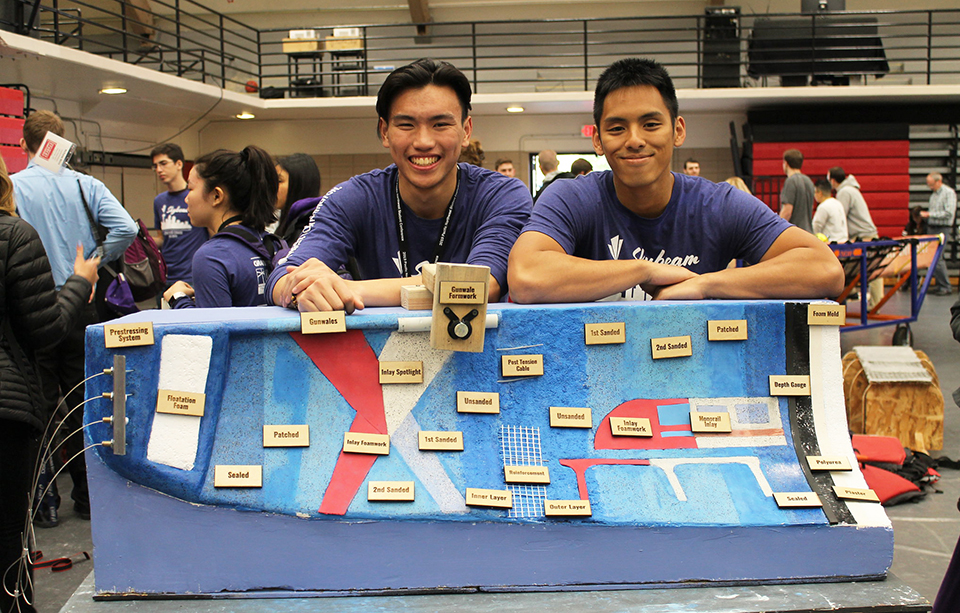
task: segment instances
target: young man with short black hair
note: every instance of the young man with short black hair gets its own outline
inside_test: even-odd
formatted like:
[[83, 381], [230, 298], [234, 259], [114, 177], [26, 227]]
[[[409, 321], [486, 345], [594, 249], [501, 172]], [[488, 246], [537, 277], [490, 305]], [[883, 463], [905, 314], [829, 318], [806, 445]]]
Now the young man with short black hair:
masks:
[[192, 261], [194, 253], [209, 237], [206, 229], [193, 226], [190, 221], [187, 210], [186, 197], [188, 192], [186, 180], [183, 175], [184, 156], [181, 147], [173, 143], [166, 143], [157, 146], [151, 152], [152, 165], [159, 179], [168, 189], [155, 197], [154, 204], [155, 223], [154, 228], [159, 231], [155, 237], [161, 249], [167, 268], [167, 281], [170, 286], [177, 281], [192, 283]]
[[[392, 155], [394, 165], [359, 175], [333, 188], [320, 200], [311, 221], [285, 259], [281, 261], [268, 279], [268, 292], [273, 304], [309, 311], [342, 310], [349, 312], [361, 307], [399, 305], [401, 286], [420, 284], [420, 268], [423, 263], [440, 261], [490, 266], [491, 274], [487, 289], [492, 302], [506, 294], [506, 268], [508, 253], [528, 216], [532, 199], [522, 182], [476, 166], [456, 163], [461, 151], [470, 141], [472, 130], [470, 83], [458, 69], [446, 62], [423, 59], [391, 72], [379, 90], [377, 105], [379, 138]], [[345, 280], [335, 273], [353, 257], [363, 279]]]
[[815, 184], [815, 199], [818, 204], [813, 217], [813, 229], [815, 234], [823, 234], [830, 243], [846, 243], [849, 239], [846, 215], [841, 202], [832, 196], [832, 185], [827, 179], [820, 179]]
[[[511, 253], [509, 273], [511, 297], [521, 303], [590, 301], [616, 296], [631, 299], [779, 298], [812, 298], [838, 295], [843, 288], [843, 271], [832, 251], [812, 235], [788, 224], [755, 198], [725, 183], [718, 184], [669, 171], [674, 148], [683, 144], [686, 135], [673, 84], [665, 68], [652, 60], [626, 59], [614, 63], [599, 78], [594, 101], [595, 134], [592, 141], [597, 154], [605, 156], [612, 170], [591, 173], [574, 181], [559, 181], [542, 196]], [[744, 259], [752, 266], [726, 269], [731, 259]]]

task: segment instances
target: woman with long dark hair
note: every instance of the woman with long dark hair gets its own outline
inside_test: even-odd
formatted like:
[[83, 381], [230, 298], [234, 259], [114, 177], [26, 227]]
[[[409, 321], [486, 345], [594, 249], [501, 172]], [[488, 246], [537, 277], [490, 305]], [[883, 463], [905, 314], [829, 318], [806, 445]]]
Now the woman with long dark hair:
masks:
[[278, 159], [277, 168], [279, 180], [279, 187], [276, 206], [281, 210], [280, 218], [276, 233], [290, 245], [294, 243], [308, 222], [320, 196], [321, 176], [314, 159], [307, 154], [298, 153]]
[[93, 285], [96, 281], [99, 258], [85, 260], [78, 245], [73, 275], [67, 278], [58, 295], [44, 247], [35, 229], [15, 214], [12, 182], [0, 157], [0, 579], [0, 611], [33, 611], [28, 562], [24, 555], [34, 468], [37, 460], [40, 438], [50, 416], [43, 400], [35, 351], [57, 344], [74, 325], [91, 297]]
[[278, 187], [278, 176], [271, 156], [259, 147], [249, 146], [238, 152], [218, 150], [197, 159], [188, 177], [188, 194], [186, 198], [190, 220], [193, 225], [206, 228], [211, 238], [198, 249], [193, 258], [193, 286], [179, 280], [164, 293], [164, 298], [173, 308], [202, 307], [253, 306], [265, 304], [264, 288], [273, 255], [269, 245], [264, 245], [265, 226], [273, 220]]

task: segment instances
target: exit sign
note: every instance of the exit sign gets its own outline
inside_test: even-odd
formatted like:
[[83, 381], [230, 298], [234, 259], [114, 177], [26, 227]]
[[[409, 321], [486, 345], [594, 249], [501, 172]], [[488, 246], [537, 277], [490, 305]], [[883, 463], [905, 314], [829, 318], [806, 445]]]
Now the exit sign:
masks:
[[596, 130], [596, 126], [592, 124], [582, 125], [581, 132], [582, 135], [587, 138], [591, 138], [595, 134]]

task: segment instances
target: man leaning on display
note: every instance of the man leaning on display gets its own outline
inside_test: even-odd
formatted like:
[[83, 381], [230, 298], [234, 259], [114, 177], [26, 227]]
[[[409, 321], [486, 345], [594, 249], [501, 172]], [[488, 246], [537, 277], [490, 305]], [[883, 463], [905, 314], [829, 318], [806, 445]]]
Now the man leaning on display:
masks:
[[[783, 220], [757, 199], [728, 185], [670, 172], [673, 149], [683, 144], [686, 134], [672, 81], [664, 68], [653, 60], [625, 59], [612, 64], [600, 77], [595, 91], [594, 116], [597, 129], [592, 139], [595, 151], [606, 158], [612, 171], [593, 172], [575, 181], [559, 181], [541, 197], [509, 258], [510, 297], [523, 303], [592, 301], [601, 299], [808, 298], [835, 297], [843, 290], [843, 270], [831, 250], [812, 235]], [[743, 258], [750, 266], [727, 269], [729, 261]]]
[[[506, 294], [508, 253], [528, 217], [532, 204], [529, 192], [520, 180], [472, 165], [456, 163], [462, 148], [469, 143], [472, 132], [469, 80], [452, 64], [423, 58], [388, 75], [377, 96], [378, 134], [395, 164], [357, 176], [331, 189], [320, 201], [311, 220], [285, 259], [280, 261], [268, 280], [267, 293], [273, 304], [308, 311], [344, 310], [349, 313], [367, 306], [399, 306], [401, 286], [421, 284], [420, 267], [427, 262], [463, 263], [490, 266], [489, 297], [492, 302]], [[354, 258], [362, 279], [343, 279], [336, 273]]]

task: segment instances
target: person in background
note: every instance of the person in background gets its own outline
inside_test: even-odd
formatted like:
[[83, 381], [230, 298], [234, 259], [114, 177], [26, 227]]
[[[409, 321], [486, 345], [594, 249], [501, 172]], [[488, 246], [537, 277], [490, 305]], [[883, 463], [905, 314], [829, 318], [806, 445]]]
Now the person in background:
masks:
[[914, 236], [927, 234], [927, 222], [922, 215], [923, 207], [919, 206], [910, 206], [908, 220], [901, 234], [903, 236]]
[[815, 184], [815, 199], [818, 204], [812, 220], [814, 233], [825, 235], [829, 243], [845, 243], [849, 240], [846, 215], [841, 202], [832, 196], [832, 187], [829, 181], [825, 179], [820, 179]]
[[685, 160], [683, 167], [683, 174], [690, 176], [700, 176], [700, 166], [699, 162], [695, 159], [691, 157]]
[[307, 225], [320, 196], [321, 176], [315, 161], [310, 155], [297, 153], [279, 159], [276, 166], [279, 182], [276, 207], [280, 210], [279, 222], [274, 233], [286, 241], [288, 245], [294, 244], [303, 229]]
[[468, 163], [479, 167], [483, 167], [483, 163], [485, 159], [484, 151], [479, 140], [471, 140], [469, 144], [462, 151], [458, 161]]
[[[4, 162], [0, 157], [0, 323], [0, 489], [0, 611], [33, 612], [30, 564], [22, 557], [29, 545], [25, 532], [28, 522], [33, 475], [41, 437], [51, 415], [38, 381], [37, 351], [54, 347], [76, 324], [89, 301], [98, 275], [99, 258], [84, 259], [82, 247], [76, 246], [72, 275], [65, 280], [57, 293], [50, 265], [37, 231], [15, 214], [13, 187]], [[21, 597], [10, 596], [19, 588]]]
[[[100, 256], [102, 264], [120, 259], [137, 234], [138, 226], [117, 199], [101, 181], [68, 168], [55, 173], [37, 164], [36, 155], [48, 131], [63, 138], [65, 131], [63, 121], [51, 111], [34, 111], [24, 122], [20, 145], [30, 159], [27, 168], [11, 176], [18, 214], [38, 232], [51, 267], [55, 286], [59, 291], [73, 272], [77, 245], [82, 243], [84, 255], [91, 256], [100, 250], [95, 239], [88, 211], [94, 222], [108, 230]], [[84, 458], [78, 453], [84, 448], [82, 428], [83, 410], [69, 411], [84, 402], [85, 326], [102, 321], [95, 304], [106, 291], [106, 283], [97, 283], [95, 303], [86, 305], [80, 317], [55, 347], [47, 347], [37, 352], [46, 400], [51, 412], [59, 405], [61, 397], [65, 396], [64, 405], [68, 413], [63, 428], [71, 434], [63, 444], [69, 457], [78, 456], [67, 465], [73, 484], [74, 511], [81, 519], [89, 519], [90, 510]]]
[[[921, 216], [927, 220], [929, 234], [944, 234], [944, 245], [951, 240], [955, 223], [957, 204], [956, 192], [949, 186], [944, 184], [941, 173], [934, 172], [929, 174], [926, 179], [927, 186], [932, 190], [927, 211], [921, 211]], [[933, 272], [938, 287], [933, 292], [938, 295], [949, 295], [952, 291], [944, 255], [946, 251], [944, 249]]]
[[782, 167], [786, 176], [780, 196], [780, 217], [792, 223], [803, 230], [812, 233], [812, 215], [814, 199], [814, 186], [812, 180], [801, 172], [804, 158], [801, 152], [796, 149], [791, 149], [784, 152]]
[[575, 176], [586, 175], [593, 171], [593, 167], [590, 162], [583, 158], [577, 158], [571, 165], [571, 173]]
[[265, 282], [270, 271], [272, 254], [262, 252], [266, 225], [273, 219], [279, 182], [274, 162], [267, 152], [255, 146], [248, 146], [239, 153], [225, 150], [218, 150], [198, 158], [189, 174], [187, 202], [191, 223], [206, 229], [211, 238], [198, 249], [193, 259], [194, 285], [179, 281], [164, 292], [164, 298], [172, 308], [250, 306], [265, 304]]
[[[860, 190], [860, 185], [855, 177], [851, 174], [847, 174], [842, 167], [837, 166], [829, 169], [827, 177], [836, 193], [836, 199], [840, 201], [846, 211], [848, 232], [851, 241], [858, 242], [869, 241], [878, 238], [878, 232], [873, 220], [866, 202]], [[867, 309], [872, 309], [882, 298], [884, 294], [884, 282], [882, 277], [878, 277], [869, 282]]]
[[543, 150], [538, 153], [538, 165], [541, 172], [544, 176], [541, 186], [533, 198], [534, 204], [547, 187], [556, 179], [559, 172], [559, 163], [556, 151], [550, 150]]
[[495, 171], [507, 177], [512, 178], [516, 177], [516, 170], [512, 160], [505, 158], [500, 158], [495, 163]]
[[187, 193], [187, 183], [183, 175], [184, 155], [181, 147], [173, 143], [165, 143], [154, 148], [151, 152], [152, 164], [159, 180], [167, 189], [154, 198], [154, 229], [159, 230], [154, 237], [161, 250], [167, 269], [167, 277], [168, 287], [180, 279], [188, 284], [192, 282], [192, 260], [196, 250], [208, 239], [206, 229], [193, 226], [190, 221], [185, 200]]
[[734, 176], [727, 178], [724, 182], [731, 185], [737, 189], [751, 195], [753, 194], [742, 178], [738, 176]]

